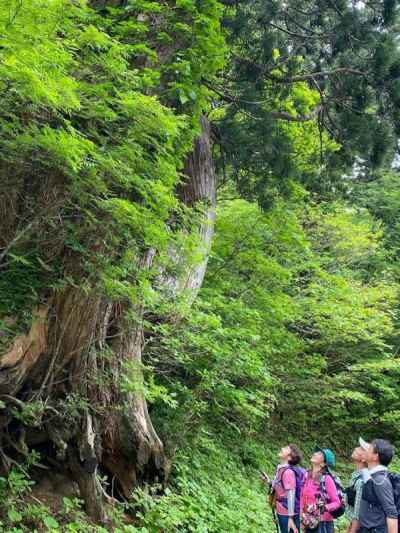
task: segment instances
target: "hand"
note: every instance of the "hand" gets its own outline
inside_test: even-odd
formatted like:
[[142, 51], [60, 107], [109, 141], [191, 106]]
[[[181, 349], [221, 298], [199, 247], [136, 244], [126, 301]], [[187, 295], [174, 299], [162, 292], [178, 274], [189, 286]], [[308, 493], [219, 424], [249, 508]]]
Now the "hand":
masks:
[[321, 510], [319, 511], [323, 514], [325, 512], [326, 508], [325, 502], [321, 499], [320, 498], [317, 502], [317, 507]]
[[293, 531], [293, 533], [299, 533], [299, 531], [293, 519], [294, 518], [289, 518], [288, 523], [288, 532], [291, 533], [289, 532]]

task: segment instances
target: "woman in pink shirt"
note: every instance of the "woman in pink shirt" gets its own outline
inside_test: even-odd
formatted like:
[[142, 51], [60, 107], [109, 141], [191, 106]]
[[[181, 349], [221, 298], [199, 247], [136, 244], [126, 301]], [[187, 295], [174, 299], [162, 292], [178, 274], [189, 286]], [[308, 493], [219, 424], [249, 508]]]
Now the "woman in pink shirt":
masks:
[[316, 448], [311, 458], [311, 468], [308, 472], [301, 492], [300, 503], [302, 530], [306, 533], [334, 533], [334, 519], [331, 513], [341, 507], [342, 503], [333, 478], [329, 469], [335, 467], [335, 454], [329, 449]]
[[300, 507], [300, 503], [299, 499], [301, 486], [298, 485], [304, 483], [305, 474], [305, 470], [298, 466], [302, 459], [302, 454], [296, 445], [290, 444], [281, 449], [279, 453], [280, 464], [278, 465], [274, 479], [271, 482], [266, 474], [261, 475], [263, 480], [271, 485], [276, 497], [276, 512], [280, 533], [300, 533], [300, 519], [299, 515]]

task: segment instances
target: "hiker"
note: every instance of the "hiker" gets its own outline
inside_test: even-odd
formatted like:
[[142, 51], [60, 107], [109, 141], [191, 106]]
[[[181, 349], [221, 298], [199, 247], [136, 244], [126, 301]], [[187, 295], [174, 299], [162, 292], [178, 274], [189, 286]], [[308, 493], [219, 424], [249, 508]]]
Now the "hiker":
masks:
[[349, 523], [347, 533], [358, 533], [360, 526], [359, 516], [361, 499], [363, 486], [362, 470], [367, 468], [366, 457], [366, 452], [360, 444], [359, 446], [354, 449], [351, 455], [351, 459], [354, 465], [355, 469], [351, 477], [349, 485], [345, 490], [346, 498], [346, 515], [349, 520]]
[[393, 445], [389, 442], [383, 439], [376, 439], [369, 443], [360, 438], [360, 445], [365, 450], [368, 469], [363, 472], [363, 480], [364, 484], [360, 508], [360, 533], [398, 533], [398, 513], [395, 503], [393, 486], [388, 473], [388, 467], [394, 455], [395, 450]]
[[300, 495], [305, 477], [305, 470], [299, 466], [303, 457], [301, 452], [295, 444], [289, 444], [281, 449], [278, 455], [280, 460], [274, 479], [271, 482], [266, 474], [262, 474], [263, 481], [270, 484], [274, 497], [274, 502], [271, 503], [276, 507], [272, 510], [276, 513], [277, 522], [279, 526], [280, 533], [300, 533], [300, 520], [299, 516], [300, 504]]
[[332, 533], [334, 530], [334, 524], [333, 519], [341, 515], [343, 505], [339, 491], [339, 484], [330, 469], [335, 467], [336, 461], [333, 451], [327, 448], [316, 447], [311, 459], [311, 469], [307, 472], [306, 479], [301, 494], [300, 506], [301, 522], [304, 533]]

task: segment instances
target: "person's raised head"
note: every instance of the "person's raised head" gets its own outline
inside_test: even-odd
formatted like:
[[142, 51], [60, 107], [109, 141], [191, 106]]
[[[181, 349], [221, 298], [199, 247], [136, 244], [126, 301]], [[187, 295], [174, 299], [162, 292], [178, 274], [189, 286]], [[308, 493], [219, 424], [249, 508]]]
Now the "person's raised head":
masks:
[[287, 463], [292, 466], [298, 465], [301, 461], [303, 456], [301, 452], [298, 447], [294, 444], [289, 444], [281, 448], [278, 454], [281, 463]]
[[291, 455], [291, 450], [289, 445], [282, 447], [278, 453], [278, 456], [281, 462], [284, 463], [288, 463]]
[[324, 454], [321, 452], [323, 451], [315, 450], [311, 456], [310, 461], [313, 468], [317, 467], [324, 468], [325, 466], [325, 461]]
[[366, 452], [368, 464], [380, 464], [384, 466], [388, 466], [391, 462], [395, 453], [395, 447], [388, 441], [384, 439], [374, 439], [370, 444], [367, 452]]
[[367, 464], [367, 459], [366, 457], [367, 453], [365, 449], [364, 450], [361, 446], [357, 446], [353, 451], [351, 455], [351, 459], [357, 468], [362, 468], [366, 466]]
[[371, 443], [367, 442], [360, 437], [359, 439], [359, 443], [361, 447], [365, 452], [366, 456], [366, 461], [370, 469], [378, 465], [388, 466], [391, 462], [395, 453], [395, 447], [388, 441], [384, 439], [374, 439]]
[[293, 466], [297, 466], [301, 463], [303, 459], [303, 455], [299, 448], [294, 444], [289, 444], [290, 452], [290, 456], [288, 460], [289, 465]]
[[335, 468], [336, 464], [336, 458], [334, 453], [331, 449], [327, 448], [322, 448], [317, 446], [314, 450], [314, 452], [311, 458], [311, 464], [314, 466], [319, 466], [323, 468]]

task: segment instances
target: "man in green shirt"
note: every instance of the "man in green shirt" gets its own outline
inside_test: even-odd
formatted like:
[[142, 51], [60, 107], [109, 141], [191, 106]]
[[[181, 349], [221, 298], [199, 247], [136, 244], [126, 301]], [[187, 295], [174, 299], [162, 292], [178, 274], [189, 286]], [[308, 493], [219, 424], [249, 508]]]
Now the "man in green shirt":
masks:
[[346, 490], [346, 515], [350, 521], [348, 528], [347, 533], [357, 533], [360, 528], [360, 507], [363, 485], [362, 470], [367, 467], [366, 459], [365, 442], [360, 438], [359, 446], [354, 449], [351, 456], [352, 461], [355, 467], [355, 470], [352, 475], [349, 486]]

